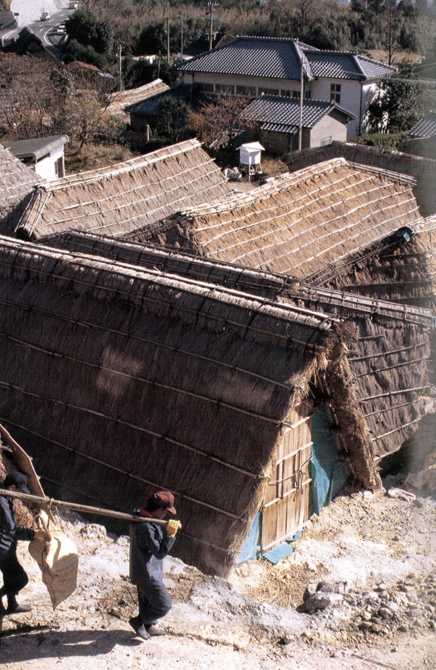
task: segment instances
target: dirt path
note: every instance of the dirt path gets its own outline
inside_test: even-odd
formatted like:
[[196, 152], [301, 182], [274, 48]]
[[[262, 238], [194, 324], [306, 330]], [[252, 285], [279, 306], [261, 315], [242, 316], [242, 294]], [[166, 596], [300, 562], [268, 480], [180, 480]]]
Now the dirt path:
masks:
[[[32, 579], [25, 596], [33, 607], [33, 613], [5, 619], [0, 644], [0, 663], [3, 670], [53, 670], [61, 667], [67, 670], [141, 670], [152, 666], [154, 670], [239, 670], [301, 669], [344, 670], [387, 668], [398, 670], [428, 670], [434, 667], [436, 648], [434, 637], [436, 596], [436, 584], [433, 573], [435, 504], [427, 499], [416, 503], [360, 495], [338, 500], [310, 523], [297, 544], [295, 554], [276, 567], [263, 562], [251, 562], [240, 567], [229, 581], [209, 577], [173, 558], [167, 560], [167, 581], [174, 600], [174, 608], [165, 620], [166, 635], [143, 644], [133, 636], [127, 622], [136, 607], [134, 590], [127, 580], [128, 539], [108, 537], [103, 527], [71, 519], [64, 520], [66, 531], [75, 538], [81, 550], [80, 582], [77, 591], [53, 613], [36, 565], [28, 555], [25, 543], [20, 546], [20, 553]], [[307, 614], [297, 610], [307, 584], [320, 579], [349, 581], [347, 591], [339, 606], [314, 614]]]

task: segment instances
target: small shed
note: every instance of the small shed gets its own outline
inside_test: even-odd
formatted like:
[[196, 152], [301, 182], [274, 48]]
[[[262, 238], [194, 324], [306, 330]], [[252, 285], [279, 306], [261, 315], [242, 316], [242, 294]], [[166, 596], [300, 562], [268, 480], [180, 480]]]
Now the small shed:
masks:
[[259, 142], [255, 141], [256, 142], [251, 142], [242, 144], [239, 148], [239, 158], [240, 166], [248, 172], [256, 171], [260, 168], [262, 151], [266, 150]]
[[65, 169], [64, 148], [69, 139], [67, 135], [57, 135], [38, 138], [33, 138], [3, 143], [16, 158], [20, 159], [23, 163], [32, 167], [39, 176], [49, 181], [64, 177], [65, 175]]
[[258, 128], [260, 140], [271, 153], [282, 154], [299, 149], [299, 128], [302, 123], [302, 148], [312, 148], [329, 144], [333, 141], [345, 142], [347, 138], [347, 124], [355, 118], [353, 114], [333, 102], [305, 99], [302, 111], [299, 99], [282, 96], [263, 96], [253, 99], [243, 112], [243, 117], [250, 125], [254, 125]]

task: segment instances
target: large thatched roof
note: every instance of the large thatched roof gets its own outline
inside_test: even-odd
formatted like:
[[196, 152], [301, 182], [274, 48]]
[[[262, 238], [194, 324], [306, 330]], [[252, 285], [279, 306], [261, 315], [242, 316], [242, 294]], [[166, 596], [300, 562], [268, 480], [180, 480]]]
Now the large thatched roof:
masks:
[[38, 239], [54, 233], [77, 229], [121, 236], [160, 220], [180, 209], [223, 197], [230, 191], [220, 169], [202, 148], [196, 139], [185, 141], [109, 167], [72, 175], [39, 187], [34, 191], [31, 200], [17, 225], [17, 235], [29, 239]]
[[302, 277], [344, 257], [406, 225], [414, 225], [421, 221], [417, 203], [413, 193], [413, 180], [401, 175], [350, 163], [344, 159], [338, 158], [281, 177], [247, 194], [238, 194], [215, 203], [194, 207], [174, 215], [162, 223], [128, 235], [131, 240], [145, 243], [149, 242], [185, 249], [201, 255], [250, 267]]
[[154, 485], [175, 489], [185, 528], [178, 544], [178, 554], [210, 571], [226, 572], [259, 504], [269, 459], [288, 417], [291, 404], [305, 392], [307, 379], [331, 332], [332, 319], [295, 305], [281, 304], [221, 286], [109, 260], [56, 249], [0, 237], [0, 421], [11, 427], [34, 457], [38, 471], [59, 495], [97, 501], [107, 506], [126, 509], [141, 501]]
[[0, 233], [10, 233], [9, 219], [12, 214], [23, 202], [30, 193], [38, 180], [36, 173], [30, 168], [26, 166], [7, 149], [0, 144]]
[[355, 410], [362, 418], [366, 417], [373, 455], [377, 460], [399, 449], [416, 430], [420, 420], [431, 408], [429, 383], [431, 314], [427, 310], [383, 300], [375, 293], [377, 299], [313, 286], [282, 276], [213, 261], [179, 252], [145, 246], [108, 237], [70, 232], [50, 241], [51, 244], [73, 251], [102, 256], [107, 258], [227, 286], [312, 310], [320, 314], [329, 314], [345, 323], [352, 323], [355, 327], [355, 335], [348, 344], [352, 352], [348, 357], [350, 375], [354, 380], [356, 400]]

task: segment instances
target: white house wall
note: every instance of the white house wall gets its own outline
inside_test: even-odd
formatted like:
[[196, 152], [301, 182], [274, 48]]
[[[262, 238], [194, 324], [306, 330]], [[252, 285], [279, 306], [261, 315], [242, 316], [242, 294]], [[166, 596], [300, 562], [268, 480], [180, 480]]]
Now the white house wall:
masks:
[[349, 111], [356, 116], [356, 120], [351, 120], [348, 125], [347, 138], [349, 140], [355, 138], [359, 133], [359, 123], [361, 103], [361, 91], [362, 87], [360, 82], [340, 79], [319, 79], [311, 82], [312, 99], [326, 100], [330, 102], [331, 88], [331, 84], [341, 84], [341, 95], [340, 106]]
[[40, 176], [48, 180], [53, 180], [58, 178], [56, 173], [55, 168], [56, 161], [64, 156], [64, 152], [63, 147], [53, 151], [46, 157], [36, 163], [35, 168], [35, 172]]
[[347, 125], [330, 115], [326, 115], [312, 128], [310, 138], [310, 147], [313, 148], [323, 146], [332, 142], [332, 141], [345, 142], [347, 141]]

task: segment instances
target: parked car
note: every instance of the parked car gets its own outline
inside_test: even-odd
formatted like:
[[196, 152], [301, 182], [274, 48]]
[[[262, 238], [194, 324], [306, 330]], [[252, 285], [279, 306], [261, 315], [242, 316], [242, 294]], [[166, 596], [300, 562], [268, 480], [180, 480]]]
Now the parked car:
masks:
[[50, 15], [48, 11], [44, 10], [43, 12], [42, 10], [40, 17], [40, 21], [46, 21], [51, 19]]

